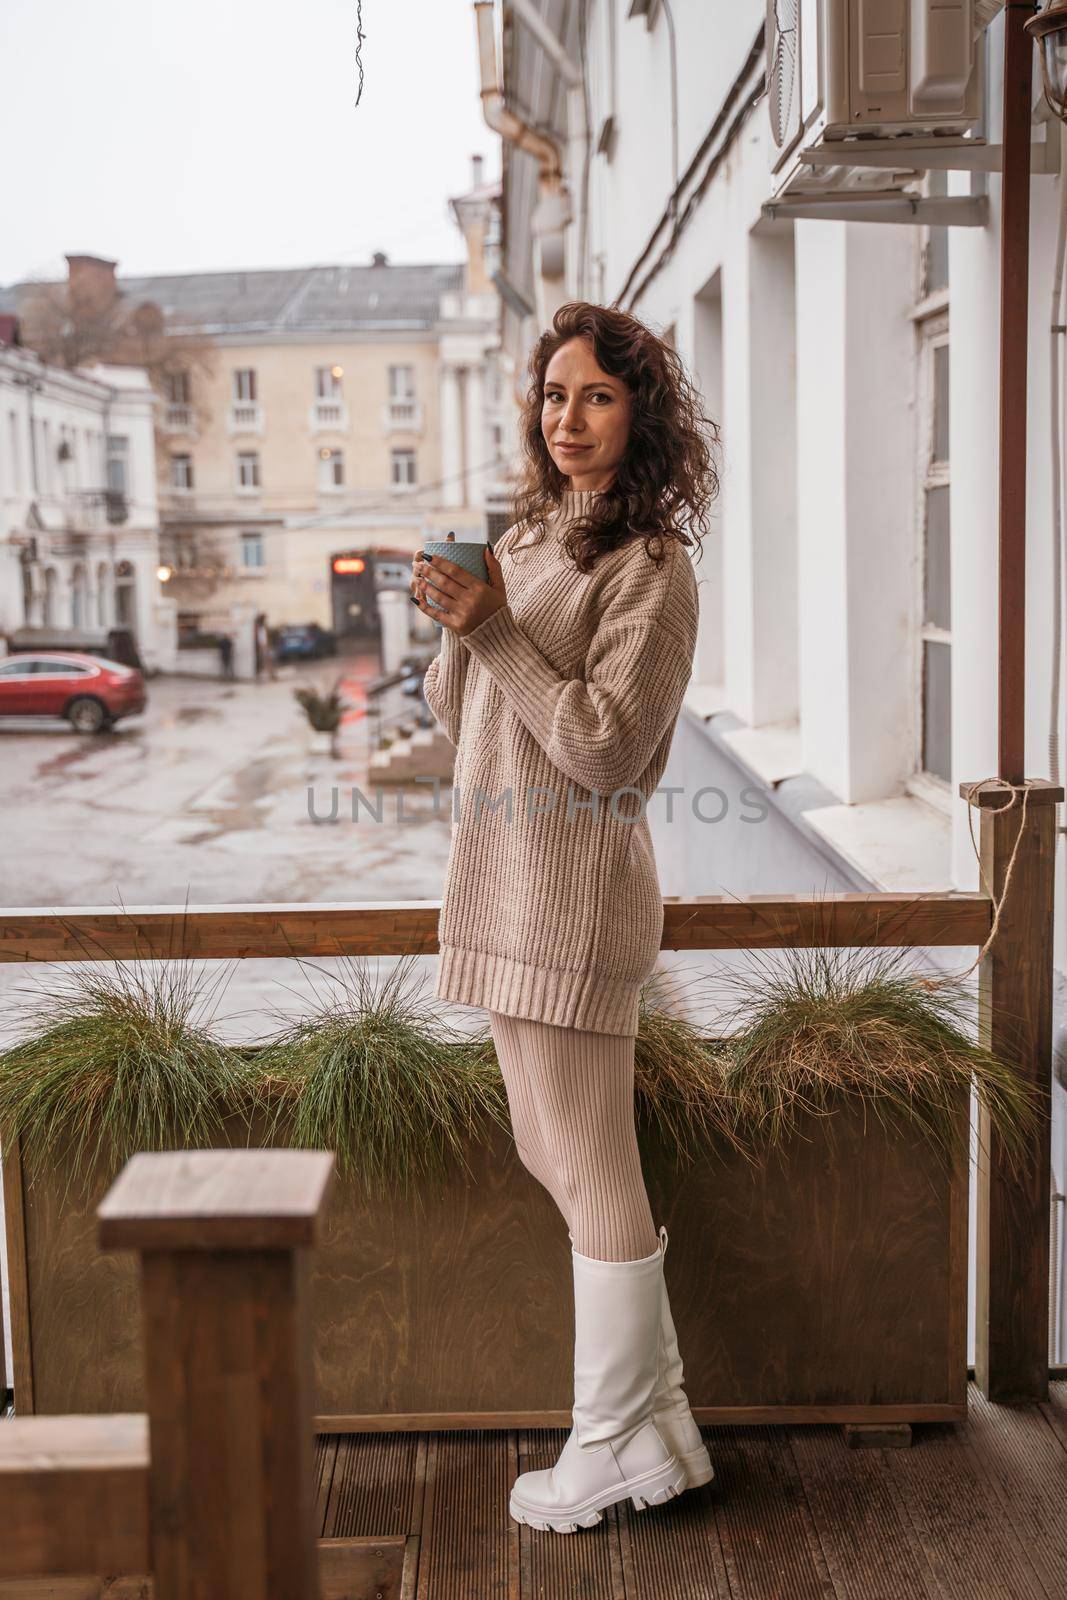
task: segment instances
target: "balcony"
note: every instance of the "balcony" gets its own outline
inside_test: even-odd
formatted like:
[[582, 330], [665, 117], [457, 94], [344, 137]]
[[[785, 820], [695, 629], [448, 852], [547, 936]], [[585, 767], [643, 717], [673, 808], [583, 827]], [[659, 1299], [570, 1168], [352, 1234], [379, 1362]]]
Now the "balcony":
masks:
[[104, 523], [114, 526], [126, 523], [129, 517], [129, 505], [126, 492], [108, 488], [75, 490], [66, 497], [75, 509], [75, 513], [91, 528], [98, 528]]
[[171, 434], [197, 434], [195, 407], [185, 403], [176, 403], [167, 405], [165, 416], [165, 427], [167, 432]]
[[383, 427], [386, 432], [401, 431], [421, 433], [423, 426], [421, 405], [412, 399], [389, 401], [383, 408]]
[[[957, 1072], [934, 1101], [950, 1120], [910, 1125], [890, 1111], [893, 1064], [811, 1102], [809, 1074], [763, 1078], [776, 1106], [787, 1086], [798, 1114], [769, 1163], [760, 1090], [749, 1111], [721, 1073], [701, 1069], [726, 1042], [700, 1030], [690, 1036], [691, 1075], [658, 1092], [655, 1072], [642, 1078], [641, 1158], [654, 1215], [670, 1221], [669, 1274], [690, 1401], [716, 1468], [713, 1482], [637, 1515], [625, 1500], [566, 1541], [508, 1521], [507, 1488], [517, 1472], [551, 1465], [570, 1427], [568, 1243], [554, 1200], [521, 1171], [506, 1122], [472, 1120], [464, 1087], [462, 1148], [426, 1196], [371, 1186], [359, 1161], [337, 1175], [332, 1228], [312, 1231], [319, 1201], [253, 1216], [246, 1190], [225, 1187], [253, 1172], [266, 1201], [300, 1192], [265, 1182], [264, 1167], [293, 1171], [269, 1124], [241, 1108], [252, 1085], [269, 1086], [279, 1058], [242, 1055], [241, 1101], [230, 1100], [228, 1067], [211, 1102], [226, 1114], [228, 1150], [134, 1158], [173, 1165], [121, 1207], [90, 1164], [111, 1126], [86, 1097], [79, 1135], [91, 1180], [71, 1190], [69, 1149], [31, 1136], [36, 1093], [3, 1145], [16, 1421], [0, 1426], [11, 1521], [21, 1538], [0, 1543], [0, 1580], [43, 1575], [52, 1559], [81, 1571], [144, 1574], [163, 1542], [153, 1528], [147, 1452], [177, 1450], [169, 1480], [188, 1495], [202, 1486], [179, 1429], [217, 1459], [228, 1421], [216, 1356], [238, 1396], [261, 1393], [232, 1362], [261, 1360], [262, 1339], [219, 1343], [223, 1322], [275, 1341], [257, 1380], [274, 1403], [248, 1406], [249, 1426], [273, 1428], [271, 1449], [255, 1438], [246, 1451], [298, 1485], [249, 1497], [240, 1481], [219, 1478], [198, 1506], [194, 1549], [248, 1548], [283, 1492], [306, 1511], [304, 1538], [367, 1539], [373, 1579], [344, 1593], [491, 1594], [502, 1572], [513, 1600], [542, 1595], [631, 1600], [678, 1594], [818, 1600], [901, 1595], [1049, 1600], [1064, 1593], [1065, 1369], [1048, 1370], [1050, 1120], [1039, 1099], [1051, 1062], [1053, 812], [1063, 789], [1034, 779], [1020, 828], [1000, 829], [998, 780], [960, 788], [980, 812], [982, 859], [998, 886], [1018, 841], [1017, 897], [962, 892], [664, 897], [664, 951], [977, 948], [983, 1001], [978, 1026], [981, 1050], [1012, 1049], [1011, 1092], [1038, 1095], [1018, 1172], [983, 1095], [976, 1157], [976, 1367], [966, 1366], [970, 1080]], [[251, 961], [435, 954], [440, 902], [377, 902], [3, 910], [0, 949], [7, 962]], [[104, 1488], [115, 1496], [109, 1518], [63, 1463], [28, 1412], [64, 1418], [61, 1446], [69, 1447], [71, 1417], [142, 1405], [142, 1354], [128, 1330], [136, 1285], [168, 1302], [140, 1319], [157, 1374], [177, 1370], [164, 1344], [203, 1352], [180, 1396], [148, 1386], [146, 1403], [170, 1408]], [[266, 1317], [262, 1252], [317, 1244], [309, 1283], [279, 1262]], [[173, 1251], [176, 1265], [150, 1274], [101, 1256], [100, 1249]], [[58, 1538], [54, 1516], [26, 1520], [45, 1473], [69, 1511]], [[434, 1306], [436, 1338], [395, 1339], [413, 1304]], [[181, 1206], [178, 1186], [206, 1162], [226, 1162]], [[211, 1291], [181, 1292], [177, 1272], [211, 1272]], [[423, 1099], [440, 1128], [440, 1080], [427, 1073]], [[318, 1459], [299, 1465], [314, 1406]], [[239, 1274], [248, 1294], [217, 1292], [223, 1270]], [[499, 1078], [485, 1080], [482, 1108], [502, 1107]], [[212, 1228], [225, 1242], [225, 1263], [207, 1262]], [[79, 1317], [30, 1313], [59, 1304], [84, 1307]], [[91, 1096], [73, 1060], [68, 1093]], [[949, 1121], [960, 1161], [944, 1162]], [[298, 1290], [312, 1310], [286, 1318]], [[181, 1149], [181, 1122], [167, 1127], [167, 1145]], [[107, 1363], [78, 1358], [85, 1348], [108, 1351]], [[1006, 942], [987, 955], [998, 916]], [[74, 1465], [99, 1473], [98, 1449]], [[644, 1030], [651, 1062], [663, 1034]], [[311, 1335], [319, 1353], [311, 1392]]]
[[228, 420], [228, 431], [231, 436], [246, 434], [262, 435], [264, 428], [263, 408], [257, 403], [251, 402], [236, 401], [231, 403]]
[[313, 402], [309, 415], [309, 426], [312, 433], [331, 432], [348, 433], [349, 419], [347, 407], [342, 399], [333, 399], [318, 399]]

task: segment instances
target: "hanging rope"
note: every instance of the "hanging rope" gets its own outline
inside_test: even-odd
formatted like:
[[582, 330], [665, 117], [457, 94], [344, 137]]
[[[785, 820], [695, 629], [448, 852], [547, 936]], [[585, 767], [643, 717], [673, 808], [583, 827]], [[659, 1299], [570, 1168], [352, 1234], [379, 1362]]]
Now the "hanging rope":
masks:
[[[991, 947], [998, 932], [1002, 909], [1006, 901], [1019, 848], [1026, 824], [1028, 794], [1031, 789], [1040, 786], [1044, 780], [1031, 780], [1015, 785], [997, 775], [991, 776], [963, 786], [963, 796], [967, 803], [969, 833], [978, 865], [981, 883], [994, 908], [994, 916], [989, 935], [970, 966], [959, 974], [943, 974], [933, 978], [915, 974], [915, 981], [919, 986], [932, 989], [942, 985], [956, 984], [969, 976], [981, 962]], [[973, 826], [974, 796], [986, 786], [993, 786], [1007, 791], [1009, 796], [1007, 804], [989, 808], [995, 815], [1014, 809], [1021, 794], [1022, 801], [1020, 822], [1009, 858], [1002, 892], [998, 900], [983, 871], [980, 849], [975, 840]]]
[[357, 0], [357, 30], [356, 59], [359, 75], [359, 85], [355, 105], [358, 107], [363, 90], [364, 80], [364, 73], [361, 54], [363, 41], [365, 36], [362, 29], [362, 0]]

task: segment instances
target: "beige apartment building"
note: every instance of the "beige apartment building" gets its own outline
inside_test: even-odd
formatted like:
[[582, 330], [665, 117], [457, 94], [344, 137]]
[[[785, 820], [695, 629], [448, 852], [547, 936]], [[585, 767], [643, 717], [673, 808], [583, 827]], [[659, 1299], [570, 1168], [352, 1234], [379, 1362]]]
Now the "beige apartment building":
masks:
[[[263, 612], [271, 625], [314, 622], [354, 644], [378, 636], [380, 592], [408, 586], [411, 555], [424, 537], [454, 528], [458, 538], [481, 539], [507, 525], [508, 465], [514, 434], [514, 383], [500, 356], [500, 304], [493, 278], [500, 185], [483, 181], [481, 157], [474, 157], [471, 188], [449, 204], [466, 245], [466, 261], [453, 264], [393, 264], [379, 251], [368, 264], [116, 278], [114, 262], [71, 257], [93, 289], [93, 305], [122, 305], [126, 329], [139, 318], [160, 329], [164, 354], [149, 365], [160, 395], [156, 439], [161, 521], [160, 594], [174, 604], [181, 644], [224, 630], [245, 636], [249, 619]], [[427, 619], [405, 604], [403, 630], [426, 644], [438, 638]], [[14, 310], [39, 285], [7, 291]]]
[[[402, 580], [423, 537], [455, 528], [458, 538], [485, 538], [494, 519], [506, 521], [507, 465], [513, 434], [513, 385], [500, 364], [498, 296], [489, 276], [499, 186], [485, 183], [476, 157], [471, 190], [451, 203], [468, 248], [465, 264], [391, 265], [381, 252], [368, 264], [142, 279], [126, 283], [125, 293], [160, 306], [170, 331], [193, 341], [200, 354], [190, 369], [167, 375], [160, 455], [165, 581], [178, 606], [180, 634], [223, 626], [236, 610], [265, 613], [270, 624], [314, 622], [356, 642], [378, 632], [377, 592]], [[427, 623], [412, 610], [407, 625], [420, 635]]]

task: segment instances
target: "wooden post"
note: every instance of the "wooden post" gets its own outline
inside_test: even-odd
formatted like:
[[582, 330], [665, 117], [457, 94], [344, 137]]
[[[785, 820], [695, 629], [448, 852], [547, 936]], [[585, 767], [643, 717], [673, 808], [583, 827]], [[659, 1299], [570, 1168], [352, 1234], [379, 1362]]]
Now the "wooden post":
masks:
[[308, 1306], [308, 1259], [333, 1169], [333, 1156], [320, 1152], [237, 1149], [135, 1155], [98, 1209], [100, 1247], [139, 1250], [141, 1257], [147, 1407], [150, 1431], [149, 1518], [152, 1571], [159, 1600], [318, 1600], [318, 1573], [314, 1503], [311, 1340]]
[[1010, 1177], [1002, 1144], [984, 1108], [979, 1111], [980, 1148], [977, 1171], [976, 1381], [988, 1400], [1008, 1404], [1048, 1399], [1048, 1325], [1049, 1213], [1051, 1153], [1051, 1062], [1056, 801], [1064, 800], [1064, 788], [1036, 779], [1027, 794], [1026, 826], [1021, 831], [1023, 794], [1019, 789], [1009, 810], [1009, 790], [990, 782], [971, 798], [980, 811], [980, 855], [984, 885], [998, 902], [1003, 895], [1009, 860], [1018, 845], [997, 934], [979, 969], [979, 1041], [1014, 1067], [1038, 1091], [1042, 1119], [1035, 1149], [1024, 1173]]
[[[1027, 326], [1028, 322], [1032, 80], [1034, 47], [1024, 25], [1035, 9], [1030, 0], [1006, 0], [1004, 19], [1004, 52], [1002, 118], [999, 433], [998, 631], [998, 775], [1014, 783], [1022, 782], [1024, 773], [1027, 432]], [[1048, 137], [1058, 136], [1058, 130], [1049, 129]]]
[[141, 1414], [113, 1414], [105, 1416], [67, 1415], [10, 1419], [0, 1426], [0, 1501], [4, 1514], [4, 1534], [0, 1542], [0, 1595], [45, 1593], [44, 1588], [14, 1590], [4, 1581], [67, 1575], [83, 1577], [88, 1573], [142, 1574], [149, 1566], [147, 1500], [148, 1458], [147, 1419]]

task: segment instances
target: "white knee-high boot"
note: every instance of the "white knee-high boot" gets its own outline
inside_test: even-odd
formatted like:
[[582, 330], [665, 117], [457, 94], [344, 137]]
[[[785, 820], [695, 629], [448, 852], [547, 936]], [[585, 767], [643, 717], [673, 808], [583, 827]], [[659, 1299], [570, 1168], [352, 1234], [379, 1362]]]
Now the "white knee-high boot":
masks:
[[686, 1472], [651, 1418], [659, 1375], [663, 1248], [662, 1239], [652, 1256], [629, 1262], [601, 1261], [572, 1251], [575, 1315], [573, 1428], [554, 1467], [519, 1475], [513, 1487], [508, 1510], [515, 1520], [540, 1529], [565, 1532], [598, 1524], [605, 1508], [629, 1496], [637, 1509], [667, 1501], [686, 1487]]
[[[686, 1470], [687, 1488], [700, 1486], [714, 1479], [714, 1468], [682, 1387], [684, 1372], [665, 1281], [663, 1285], [659, 1334], [657, 1382], [653, 1402], [652, 1417], [662, 1437]], [[661, 1225], [659, 1232], [661, 1251], [664, 1258], [668, 1247], [667, 1229]]]
[[[686, 1470], [688, 1488], [708, 1483], [714, 1476], [714, 1470], [698, 1426], [692, 1416], [687, 1398], [682, 1387], [683, 1368], [665, 1282], [663, 1284], [658, 1380], [653, 1407], [653, 1418], [662, 1436]], [[668, 1238], [666, 1227], [660, 1227], [661, 1253], [666, 1254]]]

